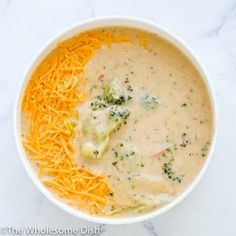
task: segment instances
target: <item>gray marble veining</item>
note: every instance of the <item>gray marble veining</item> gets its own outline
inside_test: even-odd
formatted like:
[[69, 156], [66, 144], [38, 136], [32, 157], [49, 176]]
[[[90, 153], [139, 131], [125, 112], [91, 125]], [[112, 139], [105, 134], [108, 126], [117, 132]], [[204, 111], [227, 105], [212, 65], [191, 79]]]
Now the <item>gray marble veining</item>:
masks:
[[161, 236], [157, 233], [156, 229], [151, 220], [148, 221], [143, 223], [143, 227], [147, 230], [150, 236]]
[[236, 2], [235, 2], [231, 5], [230, 5], [229, 9], [225, 10], [227, 11], [225, 12], [216, 26], [208, 31], [206, 35], [208, 37], [215, 37], [219, 35], [221, 31], [225, 26], [230, 19], [234, 17], [235, 17], [236, 9]]

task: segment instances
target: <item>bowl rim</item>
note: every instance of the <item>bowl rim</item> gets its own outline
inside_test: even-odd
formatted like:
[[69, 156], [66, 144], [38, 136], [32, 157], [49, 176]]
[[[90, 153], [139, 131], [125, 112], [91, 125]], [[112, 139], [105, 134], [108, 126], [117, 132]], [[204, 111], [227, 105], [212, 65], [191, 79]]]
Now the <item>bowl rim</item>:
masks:
[[[217, 108], [214, 90], [208, 77], [205, 69], [200, 63], [196, 55], [188, 45], [181, 39], [173, 33], [161, 26], [148, 20], [140, 18], [127, 16], [118, 16], [105, 16], [84, 20], [69, 27], [59, 33], [44, 44], [30, 61], [21, 79], [16, 95], [13, 115], [14, 137], [20, 158], [28, 175], [33, 182], [44, 196], [57, 206], [72, 215], [81, 219], [96, 223], [107, 224], [125, 224], [136, 223], [151, 219], [164, 213], [183, 201], [196, 186], [199, 182], [203, 175], [205, 173], [213, 154], [213, 150], [215, 149], [217, 133]], [[107, 218], [99, 216], [94, 216], [74, 208], [59, 200], [41, 183], [31, 165], [23, 148], [20, 132], [20, 106], [24, 90], [32, 72], [40, 62], [55, 46], [58, 39], [63, 40], [87, 30], [108, 26], [124, 26], [136, 28], [154, 33], [164, 38], [178, 48], [194, 65], [200, 74], [207, 89], [211, 104], [213, 121], [212, 143], [205, 161], [204, 164], [198, 174], [190, 185], [176, 198], [165, 206], [142, 215], [133, 216], [122, 218], [124, 217]]]

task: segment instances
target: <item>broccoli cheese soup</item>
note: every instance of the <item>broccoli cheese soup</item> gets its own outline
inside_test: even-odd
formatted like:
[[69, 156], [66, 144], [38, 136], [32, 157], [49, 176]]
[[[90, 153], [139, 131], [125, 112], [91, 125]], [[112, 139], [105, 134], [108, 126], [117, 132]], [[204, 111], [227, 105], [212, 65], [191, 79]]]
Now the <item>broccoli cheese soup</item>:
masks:
[[159, 208], [169, 203], [182, 193], [193, 181], [201, 169], [206, 159], [211, 142], [213, 130], [212, 111], [208, 92], [202, 78], [190, 60], [178, 49], [170, 43], [157, 35], [131, 28], [115, 27], [97, 29], [86, 32], [59, 43], [55, 49], [40, 63], [32, 75], [26, 87], [22, 104], [22, 141], [27, 154], [44, 185], [58, 198], [74, 207], [89, 213], [110, 217], [139, 214]]

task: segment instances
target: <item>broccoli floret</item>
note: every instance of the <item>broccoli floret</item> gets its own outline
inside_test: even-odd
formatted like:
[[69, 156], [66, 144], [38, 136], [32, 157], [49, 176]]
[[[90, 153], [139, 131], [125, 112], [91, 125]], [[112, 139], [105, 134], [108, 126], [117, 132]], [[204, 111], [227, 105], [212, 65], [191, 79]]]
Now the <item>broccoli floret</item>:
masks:
[[87, 134], [92, 132], [94, 129], [93, 125], [89, 119], [85, 120], [82, 124], [82, 131], [84, 135], [88, 135]]
[[84, 135], [86, 138], [86, 142], [82, 144], [81, 149], [81, 156], [82, 156], [89, 159], [101, 159], [108, 146], [111, 134], [119, 130], [121, 126], [125, 123], [128, 118], [130, 114], [129, 110], [116, 105], [112, 105], [109, 109], [106, 118], [103, 122], [104, 122], [104, 126], [100, 130], [99, 127], [91, 119], [91, 118], [84, 121], [82, 125], [82, 131]]
[[92, 120], [88, 119], [83, 122], [82, 127], [82, 131], [85, 137], [86, 137], [86, 141], [82, 144], [80, 151], [81, 156], [85, 158], [92, 159], [100, 159], [106, 150], [108, 145], [109, 139], [110, 138], [109, 133], [105, 130], [103, 131], [99, 130], [95, 123], [94, 123], [90, 121]]
[[181, 183], [182, 179], [183, 176], [177, 176], [175, 171], [174, 170], [173, 165], [174, 159], [174, 155], [171, 149], [167, 148], [165, 151], [162, 155], [163, 160], [165, 161], [162, 166], [163, 172], [164, 176], [165, 175], [171, 180], [175, 182]]
[[118, 105], [123, 104], [126, 100], [125, 96], [118, 81], [114, 79], [104, 88], [103, 96], [100, 95], [96, 97], [96, 99], [89, 104], [92, 110], [91, 114], [93, 115], [83, 122], [82, 127], [82, 133], [84, 134], [86, 141], [82, 144], [81, 149], [81, 156], [91, 159], [100, 159], [106, 150], [108, 146], [109, 141], [111, 134], [119, 130], [122, 125], [126, 123], [126, 121], [130, 114], [129, 110]]
[[103, 110], [104, 109], [108, 106], [103, 100], [97, 99], [98, 100], [94, 100], [94, 101], [90, 103], [90, 106], [93, 111], [99, 110]]
[[146, 95], [142, 95], [140, 99], [141, 101], [141, 105], [142, 103], [143, 107], [149, 110], [157, 108], [159, 105], [159, 98], [148, 94], [144, 94]]
[[95, 124], [97, 123], [92, 122], [92, 120], [88, 118], [82, 124], [82, 132], [85, 136], [86, 137], [96, 143], [99, 143], [103, 141], [108, 135], [109, 137], [109, 132], [107, 127], [106, 126], [101, 128], [100, 129], [98, 125]]
[[118, 81], [119, 80], [114, 79], [108, 83], [104, 89], [104, 93], [103, 94], [105, 102], [109, 103], [110, 104], [120, 105], [124, 103], [126, 100], [126, 98], [124, 92], [123, 92], [121, 87]]
[[96, 160], [101, 159], [102, 156], [107, 149], [109, 140], [109, 136], [107, 136], [103, 141], [98, 144], [96, 144], [92, 142], [87, 142], [82, 145], [81, 150], [81, 155], [86, 158]]
[[127, 109], [122, 107], [116, 106], [112, 106], [108, 114], [109, 125], [111, 133], [112, 132], [114, 132], [120, 129], [121, 125], [126, 123], [128, 118], [130, 114], [130, 111]]

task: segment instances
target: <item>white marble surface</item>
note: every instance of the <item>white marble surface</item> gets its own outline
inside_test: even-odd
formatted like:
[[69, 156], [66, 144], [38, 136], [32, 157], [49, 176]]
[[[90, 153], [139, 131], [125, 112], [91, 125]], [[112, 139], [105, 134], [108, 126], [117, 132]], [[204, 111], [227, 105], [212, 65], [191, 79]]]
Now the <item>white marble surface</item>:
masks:
[[171, 236], [236, 235], [236, 227], [235, 223], [236, 215], [236, 157], [235, 153], [236, 141], [235, 135], [236, 131], [236, 2], [232, 0], [145, 0], [0, 0], [0, 161], [0, 226], [13, 226], [17, 227], [32, 226], [67, 227], [76, 227], [93, 224], [78, 219], [57, 208], [40, 193], [27, 176], [18, 156], [14, 141], [12, 120], [13, 104], [21, 75], [31, 58], [41, 46], [51, 37], [65, 28], [81, 20], [97, 16], [117, 14], [138, 16], [149, 19], [168, 28], [180, 36], [194, 49], [209, 72], [210, 79], [216, 92], [219, 109], [219, 133], [216, 150], [209, 168], [203, 179], [190, 196], [179, 205], [165, 214], [147, 222], [137, 224], [121, 226], [105, 226], [105, 231], [102, 235]]

